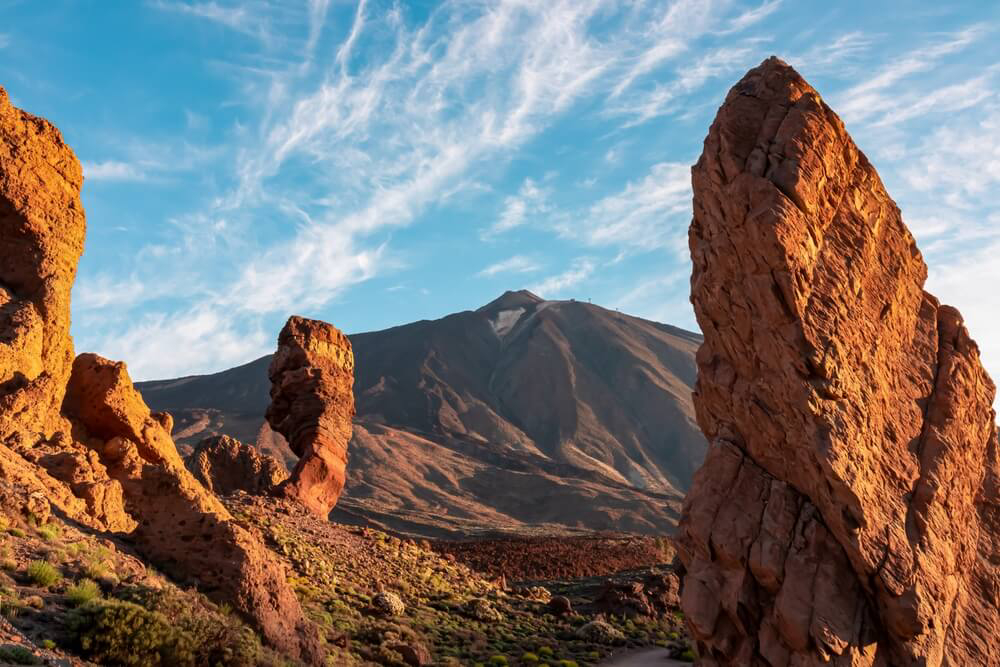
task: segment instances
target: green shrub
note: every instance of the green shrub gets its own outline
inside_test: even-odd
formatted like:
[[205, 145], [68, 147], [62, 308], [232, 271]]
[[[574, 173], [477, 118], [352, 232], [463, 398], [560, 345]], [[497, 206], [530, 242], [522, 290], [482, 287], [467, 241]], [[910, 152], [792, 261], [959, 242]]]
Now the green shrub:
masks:
[[0, 646], [0, 662], [5, 662], [20, 665], [34, 665], [39, 664], [38, 660], [27, 648], [17, 645], [8, 645], [4, 646]]
[[53, 541], [60, 537], [61, 532], [58, 526], [54, 524], [47, 524], [37, 529], [37, 534], [45, 541]]
[[96, 582], [90, 579], [84, 579], [71, 586], [66, 592], [66, 597], [71, 606], [78, 607], [99, 598], [102, 595], [100, 589]]
[[490, 658], [489, 664], [495, 667], [506, 667], [508, 664], [508, 660], [505, 656], [501, 655], [495, 655]]
[[529, 664], [535, 664], [539, 662], [539, 657], [535, 653], [529, 652], [525, 652], [521, 657], [521, 662]]
[[694, 662], [696, 657], [693, 651], [689, 648], [684, 651], [679, 657], [679, 660], [687, 662]]
[[33, 561], [28, 565], [27, 574], [30, 580], [37, 586], [47, 588], [60, 581], [62, 577], [60, 571], [50, 564], [44, 561]]
[[88, 659], [96, 662], [139, 667], [154, 667], [170, 665], [186, 667], [195, 665], [195, 654], [190, 637], [179, 631], [161, 614], [149, 611], [133, 603], [113, 600], [109, 601], [93, 601], [85, 604], [75, 611], [69, 622], [83, 655]]
[[50, 639], [46, 639], [41, 642], [41, 647], [47, 650], [52, 650], [56, 648], [56, 642]]
[[576, 661], [563, 659], [557, 663], [559, 667], [578, 667], [578, 663]]
[[140, 587], [121, 590], [119, 594], [149, 612], [161, 615], [176, 631], [184, 636], [186, 642], [194, 648], [196, 665], [258, 665], [261, 648], [259, 637], [234, 614], [227, 614], [200, 596], [185, 594], [170, 589], [156, 590]]
[[542, 657], [548, 659], [553, 657], [554, 653], [553, 649], [547, 646], [543, 646], [538, 649], [538, 654]]

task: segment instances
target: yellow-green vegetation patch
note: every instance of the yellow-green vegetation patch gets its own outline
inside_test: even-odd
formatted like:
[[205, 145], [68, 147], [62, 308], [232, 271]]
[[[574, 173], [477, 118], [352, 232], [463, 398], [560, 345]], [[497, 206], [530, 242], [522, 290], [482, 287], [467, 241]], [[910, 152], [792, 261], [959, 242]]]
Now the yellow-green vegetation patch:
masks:
[[28, 565], [26, 573], [30, 581], [34, 584], [40, 587], [47, 588], [52, 586], [59, 582], [62, 578], [61, 572], [48, 562], [37, 560], [32, 562]]

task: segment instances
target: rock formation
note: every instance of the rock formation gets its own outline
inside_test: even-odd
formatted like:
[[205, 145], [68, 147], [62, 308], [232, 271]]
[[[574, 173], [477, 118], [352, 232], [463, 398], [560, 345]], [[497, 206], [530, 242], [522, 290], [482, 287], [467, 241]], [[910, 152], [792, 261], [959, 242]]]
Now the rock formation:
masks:
[[298, 501], [321, 517], [326, 517], [335, 505], [344, 487], [348, 444], [352, 434], [354, 358], [350, 342], [346, 336], [334, 327], [324, 322], [292, 316], [279, 335], [277, 351], [270, 364], [271, 400], [266, 416], [272, 428], [286, 438], [292, 450], [300, 459], [290, 478], [280, 489], [280, 494]]
[[164, 414], [153, 415], [133, 387], [124, 366], [87, 353], [74, 359], [70, 329], [70, 293], [85, 234], [85, 219], [79, 196], [83, 178], [79, 163], [52, 124], [13, 108], [0, 88], [0, 386], [0, 486], [6, 509], [17, 508], [43, 522], [53, 508], [87, 527], [118, 534], [175, 579], [197, 584], [203, 591], [229, 603], [259, 628], [266, 640], [292, 658], [315, 665], [323, 661], [318, 630], [307, 621], [279, 563], [256, 536], [239, 526], [217, 499], [186, 470], [170, 436], [171, 418]]
[[1000, 515], [993, 387], [958, 312], [923, 291], [927, 266], [873, 167], [852, 141], [839, 118], [795, 71], [774, 57], [751, 71], [731, 90], [710, 129], [701, 158], [693, 169], [694, 215], [690, 230], [693, 305], [706, 339], [698, 354], [697, 417], [711, 448], [686, 500], [677, 547], [686, 572], [681, 600], [704, 665], [998, 665], [1000, 657], [993, 644], [1000, 621]]
[[275, 491], [279, 485], [288, 478], [288, 471], [273, 457], [259, 453], [256, 449], [226, 435], [205, 438], [186, 459], [187, 468], [203, 486], [220, 495], [229, 495], [238, 491], [242, 491], [254, 495], [266, 495]]

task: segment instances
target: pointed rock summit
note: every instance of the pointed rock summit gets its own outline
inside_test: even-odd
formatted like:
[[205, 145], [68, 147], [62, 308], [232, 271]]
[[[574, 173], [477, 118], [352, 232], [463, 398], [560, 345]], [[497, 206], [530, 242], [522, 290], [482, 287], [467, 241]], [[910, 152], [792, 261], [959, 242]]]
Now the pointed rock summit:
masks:
[[300, 502], [319, 516], [326, 518], [336, 504], [344, 487], [348, 444], [352, 434], [352, 419], [355, 413], [353, 390], [354, 374], [354, 356], [348, 337], [331, 325], [321, 321], [291, 316], [279, 336], [277, 351], [270, 364], [271, 400], [266, 417], [272, 428], [286, 438], [291, 449], [300, 459], [291, 476], [278, 490], [281, 495]]
[[996, 426], [992, 407], [995, 391], [959, 313], [924, 291], [927, 266], [876, 172], [821, 96], [788, 65], [773, 57], [748, 73], [729, 93], [708, 133], [702, 156], [693, 169], [694, 215], [690, 230], [692, 300], [705, 340], [698, 353], [697, 419], [711, 446], [685, 503], [678, 542], [684, 568], [683, 608], [704, 665], [999, 665], [995, 639], [1000, 626], [1000, 508]]

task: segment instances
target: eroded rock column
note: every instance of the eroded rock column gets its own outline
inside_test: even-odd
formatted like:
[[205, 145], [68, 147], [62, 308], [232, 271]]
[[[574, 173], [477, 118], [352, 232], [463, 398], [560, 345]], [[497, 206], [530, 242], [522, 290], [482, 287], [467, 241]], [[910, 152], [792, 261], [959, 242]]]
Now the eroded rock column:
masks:
[[300, 459], [290, 478], [279, 488], [279, 493], [300, 502], [316, 514], [325, 518], [334, 507], [344, 487], [348, 445], [352, 431], [352, 419], [355, 413], [353, 392], [354, 370], [353, 353], [349, 339], [336, 328], [324, 322], [292, 316], [279, 335], [277, 351], [268, 370], [272, 384], [270, 405], [267, 411], [267, 419], [273, 429], [286, 438], [292, 450]]
[[838, 117], [793, 69], [774, 57], [751, 71], [731, 90], [710, 129], [701, 158], [693, 169], [694, 215], [689, 234], [693, 265], [692, 300], [705, 340], [699, 352], [695, 407], [711, 449], [685, 503], [678, 548], [685, 568], [683, 604], [705, 665], [997, 665], [1000, 655], [988, 648], [998, 627], [997, 472], [994, 389], [958, 312], [923, 291], [927, 270], [913, 238], [871, 164], [855, 145]]

